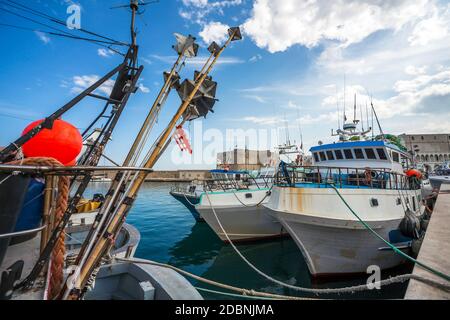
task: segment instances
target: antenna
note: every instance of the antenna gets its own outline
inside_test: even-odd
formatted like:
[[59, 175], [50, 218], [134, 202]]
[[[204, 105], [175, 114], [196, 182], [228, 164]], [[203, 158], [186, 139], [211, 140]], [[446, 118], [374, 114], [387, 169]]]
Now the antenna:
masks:
[[363, 118], [364, 120], [363, 116], [363, 112], [361, 104], [358, 106], [360, 107], [361, 123], [362, 130], [364, 133], [364, 123]]
[[372, 129], [369, 122], [369, 116], [368, 111], [367, 100], [365, 105], [366, 107], [366, 121], [368, 129], [370, 129], [368, 128]]
[[338, 125], [338, 129], [342, 128], [340, 126], [340, 117], [339, 102], [339, 97], [337, 87], [336, 85], [336, 101], [337, 111]]
[[347, 120], [346, 115], [346, 76], [344, 73], [344, 95], [343, 99], [344, 109], [344, 115], [343, 119], [344, 119], [343, 123], [345, 124], [346, 120]]
[[373, 105], [373, 103], [371, 100], [371, 106], [377, 122], [380, 132], [384, 140], [385, 138], [383, 131], [381, 127], [381, 125], [378, 118], [377, 114]]
[[300, 148], [303, 152], [303, 139], [301, 126], [300, 119], [299, 111], [297, 108], [297, 122], [300, 136], [300, 140], [301, 146], [300, 144]]

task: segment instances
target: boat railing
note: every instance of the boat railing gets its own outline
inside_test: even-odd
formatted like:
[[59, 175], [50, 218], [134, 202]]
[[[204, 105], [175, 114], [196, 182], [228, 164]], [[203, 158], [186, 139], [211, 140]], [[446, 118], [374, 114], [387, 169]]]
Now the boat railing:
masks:
[[341, 167], [309, 166], [291, 166], [287, 165], [278, 169], [275, 179], [275, 184], [279, 186], [287, 186], [294, 187], [304, 185], [304, 186], [325, 187], [333, 185], [339, 188], [360, 188], [383, 189], [393, 190], [420, 189], [420, 182], [410, 178], [403, 174], [397, 173], [385, 168], [361, 168]]
[[205, 191], [215, 191], [220, 190], [224, 191], [235, 190], [241, 190], [262, 189], [269, 188], [273, 183], [274, 176], [269, 177], [267, 176], [256, 176], [256, 177], [246, 174], [235, 176], [223, 174], [218, 175], [213, 175], [213, 179], [209, 180], [205, 180], [203, 183], [203, 187]]

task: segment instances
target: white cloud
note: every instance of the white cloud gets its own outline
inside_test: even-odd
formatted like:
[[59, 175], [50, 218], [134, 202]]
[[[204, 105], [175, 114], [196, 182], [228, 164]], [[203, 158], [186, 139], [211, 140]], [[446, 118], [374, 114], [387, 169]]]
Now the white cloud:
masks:
[[99, 56], [107, 58], [113, 55], [114, 53], [115, 52], [109, 49], [108, 49], [101, 48], [97, 50], [97, 52]]
[[267, 116], [269, 117], [257, 116], [250, 116], [239, 119], [240, 120], [249, 122], [260, 125], [271, 125], [278, 124], [283, 122], [283, 120], [277, 117], [273, 117]]
[[[417, 75], [411, 79], [407, 80], [397, 80], [393, 86], [395, 94], [385, 99], [373, 99], [374, 105], [380, 118], [385, 119], [410, 115], [421, 115], [425, 114], [432, 115], [438, 113], [442, 115], [450, 114], [450, 67], [434, 74], [425, 74]], [[349, 85], [347, 88], [347, 115], [350, 106], [353, 106], [353, 95], [357, 93], [357, 106], [363, 106], [371, 100], [367, 92], [363, 86], [359, 85]], [[335, 106], [338, 100], [342, 111], [343, 99], [343, 93], [341, 92], [337, 95], [332, 95], [328, 96], [323, 99], [323, 105]], [[407, 126], [409, 123], [402, 123]]]
[[[186, 64], [187, 66], [191, 66], [195, 68], [202, 66], [206, 63], [209, 57], [205, 56], [196, 56], [198, 57], [188, 59], [186, 60]], [[220, 59], [217, 60], [216, 65], [234, 64], [238, 64], [246, 62], [245, 61], [237, 57], [222, 57], [221, 55]], [[168, 56], [155, 55], [151, 55], [152, 58], [162, 61], [166, 63], [173, 63], [176, 59], [178, 57], [170, 55]]]
[[218, 1], [200, 0], [182, 0], [184, 7], [179, 10], [179, 15], [183, 18], [190, 21], [198, 24], [203, 25], [207, 24], [207, 18], [210, 14], [215, 13], [220, 15], [225, 16], [224, 9], [231, 7], [236, 6], [243, 4], [244, 0], [222, 0]]
[[140, 83], [139, 82], [138, 87], [143, 93], [149, 93], [150, 91], [151, 90], [142, 83]]
[[433, 8], [434, 12], [432, 16], [417, 23], [413, 30], [411, 35], [408, 39], [411, 45], [416, 46], [424, 46], [430, 43], [430, 42], [440, 40], [445, 38], [449, 35], [450, 9], [450, 4], [445, 11], [441, 13], [439, 11], [437, 8]]
[[[85, 89], [92, 85], [100, 79], [101, 78], [97, 75], [84, 75], [80, 76], [75, 76], [72, 78], [73, 84], [73, 86], [71, 90], [72, 93], [79, 93], [83, 91]], [[110, 95], [115, 82], [114, 80], [108, 79], [103, 85], [98, 88], [98, 90], [108, 95]]]
[[253, 56], [249, 59], [250, 60], [248, 61], [253, 63], [258, 61], [262, 59], [262, 56], [259, 54], [257, 54]]
[[352, 44], [357, 43], [374, 33], [381, 30], [398, 30], [408, 23], [416, 21], [427, 14], [432, 6], [433, 0], [420, 0], [414, 1], [406, 0], [388, 1], [366, 0], [339, 0], [335, 1], [321, 0], [312, 1], [304, 0], [255, 0], [251, 16], [243, 25], [244, 32], [250, 36], [258, 47], [265, 48], [271, 53], [283, 51], [294, 45], [299, 44], [311, 48], [326, 40], [337, 41], [346, 47]]
[[405, 73], [408, 75], [420, 75], [425, 74], [426, 70], [427, 70], [427, 66], [417, 67], [410, 65], [405, 68]]
[[41, 41], [45, 44], [47, 44], [51, 42], [51, 39], [44, 33], [39, 31], [35, 31], [35, 33], [39, 39]]
[[207, 44], [209, 44], [214, 41], [220, 44], [221, 43], [225, 41], [228, 37], [228, 32], [229, 26], [221, 23], [219, 22], [209, 22], [211, 23], [205, 25], [203, 29], [199, 34], [203, 41]]
[[245, 98], [251, 99], [256, 101], [260, 103], [267, 103], [267, 101], [264, 97], [257, 95], [244, 95]]

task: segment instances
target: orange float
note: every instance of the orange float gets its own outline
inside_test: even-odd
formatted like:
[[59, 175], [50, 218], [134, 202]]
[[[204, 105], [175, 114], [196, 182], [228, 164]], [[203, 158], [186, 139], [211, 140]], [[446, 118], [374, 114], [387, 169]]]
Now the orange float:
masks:
[[420, 179], [422, 178], [422, 174], [419, 170], [415, 169], [410, 169], [406, 171], [405, 170], [405, 174], [409, 177], [417, 177], [415, 178]]
[[[65, 165], [73, 163], [80, 152], [82, 148], [82, 137], [77, 128], [65, 121], [58, 119], [54, 121], [52, 129], [43, 129], [31, 139], [22, 146], [22, 149], [25, 157], [46, 157], [53, 158]], [[41, 119], [33, 122], [25, 128], [22, 134], [22, 136], [45, 120]]]

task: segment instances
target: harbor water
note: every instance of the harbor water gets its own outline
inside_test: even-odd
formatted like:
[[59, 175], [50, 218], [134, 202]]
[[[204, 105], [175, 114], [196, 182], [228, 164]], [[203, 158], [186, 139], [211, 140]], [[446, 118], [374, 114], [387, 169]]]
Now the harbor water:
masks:
[[[147, 182], [143, 187], [127, 219], [127, 223], [134, 225], [141, 232], [141, 240], [136, 252], [135, 257], [169, 264], [208, 279], [243, 288], [279, 294], [309, 297], [318, 297], [282, 287], [263, 278], [252, 270], [234, 251], [230, 245], [222, 243], [206, 223], [196, 223], [188, 209], [169, 195], [169, 190], [173, 184], [165, 183]], [[289, 238], [277, 240], [238, 245], [239, 250], [256, 266], [265, 273], [281, 281], [297, 286], [319, 288], [334, 288], [365, 284], [368, 276], [334, 279], [323, 279], [318, 282], [311, 279], [307, 266], [300, 252], [294, 242]], [[407, 283], [391, 285], [380, 290], [373, 290], [349, 294], [318, 296], [325, 298], [350, 299], [403, 299], [406, 289]], [[382, 278], [406, 273], [412, 271], [412, 265], [403, 265], [393, 269], [382, 272]], [[109, 183], [93, 183], [85, 195], [90, 198], [94, 193], [106, 193]], [[231, 299], [227, 296], [201, 291], [205, 299]], [[195, 286], [212, 290], [225, 291], [214, 287], [189, 279]]]

